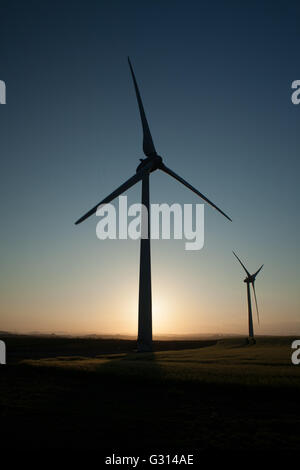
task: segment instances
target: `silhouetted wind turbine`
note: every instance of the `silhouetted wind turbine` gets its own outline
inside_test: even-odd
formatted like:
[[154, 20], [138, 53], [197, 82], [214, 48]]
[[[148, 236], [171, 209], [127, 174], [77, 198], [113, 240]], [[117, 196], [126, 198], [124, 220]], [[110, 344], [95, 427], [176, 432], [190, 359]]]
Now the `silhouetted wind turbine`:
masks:
[[255, 300], [258, 322], [259, 325], [259, 313], [256, 294], [255, 287], [255, 281], [256, 277], [261, 270], [263, 266], [263, 265], [253, 274], [251, 275], [237, 255], [236, 255], [234, 251], [233, 252], [234, 256], [235, 256], [245, 271], [247, 275], [247, 276], [244, 280], [244, 281], [247, 285], [247, 293], [248, 311], [249, 333], [249, 338], [254, 339], [253, 319], [252, 314], [251, 294], [250, 287], [250, 283], [252, 286]]
[[140, 244], [140, 265], [139, 288], [138, 340], [138, 351], [152, 351], [152, 305], [151, 282], [150, 231], [149, 174], [159, 169], [168, 174], [190, 189], [227, 218], [231, 220], [226, 214], [200, 192], [170, 169], [164, 165], [162, 157], [157, 154], [150, 131], [134, 72], [129, 57], [128, 60], [129, 65], [133, 81], [141, 119], [143, 131], [143, 151], [146, 158], [140, 159], [140, 163], [136, 170], [136, 174], [129, 179], [75, 222], [78, 224], [82, 222], [97, 211], [98, 206], [108, 203], [123, 193], [138, 182], [142, 180], [142, 203], [147, 209], [147, 216], [142, 211], [141, 228], [142, 235]]

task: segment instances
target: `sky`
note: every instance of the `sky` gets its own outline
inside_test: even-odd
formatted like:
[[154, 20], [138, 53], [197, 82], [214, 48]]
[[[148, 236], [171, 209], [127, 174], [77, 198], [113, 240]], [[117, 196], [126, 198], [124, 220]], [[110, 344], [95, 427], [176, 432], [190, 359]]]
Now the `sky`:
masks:
[[[137, 334], [139, 262], [139, 240], [99, 240], [96, 236], [97, 216], [76, 227], [74, 221], [134, 174], [142, 154], [142, 130], [127, 57], [131, 56], [156, 149], [166, 164], [219, 206], [233, 219], [232, 223], [210, 207], [205, 205], [205, 240], [203, 250], [186, 252], [183, 240], [154, 240], [151, 246], [152, 266], [153, 334], [247, 333], [247, 313], [245, 275], [231, 252], [236, 251], [252, 273], [265, 263], [256, 283], [261, 322], [259, 328], [255, 318], [254, 329], [259, 334], [300, 334], [299, 261], [299, 135], [300, 107], [291, 103], [291, 83], [300, 78], [299, 47], [300, 6], [298, 2], [170, 1], [16, 1], [1, 1], [0, 62], [0, 79], [6, 82], [7, 103], [0, 106], [1, 140], [0, 204], [1, 216], [0, 330], [84, 334]], [[151, 174], [151, 203], [201, 204], [197, 196], [162, 172]], [[128, 204], [140, 202], [141, 183], [127, 191]]]

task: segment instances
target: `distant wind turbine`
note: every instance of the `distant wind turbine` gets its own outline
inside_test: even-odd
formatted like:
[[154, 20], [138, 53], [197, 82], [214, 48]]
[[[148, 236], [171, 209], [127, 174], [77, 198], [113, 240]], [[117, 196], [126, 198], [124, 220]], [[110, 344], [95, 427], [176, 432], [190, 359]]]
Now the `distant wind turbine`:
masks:
[[150, 221], [149, 180], [149, 174], [159, 169], [168, 174], [177, 180], [199, 196], [228, 219], [231, 220], [228, 216], [205, 196], [182, 178], [175, 173], [164, 164], [162, 157], [157, 154], [146, 117], [143, 104], [133, 69], [129, 57], [128, 60], [129, 65], [133, 81], [140, 114], [143, 131], [143, 152], [147, 158], [140, 159], [140, 163], [136, 170], [136, 174], [129, 179], [118, 188], [92, 208], [79, 219], [75, 222], [78, 224], [82, 222], [97, 211], [98, 206], [109, 203], [138, 182], [142, 180], [142, 204], [148, 209], [147, 222], [142, 215], [141, 224], [141, 233], [148, 238], [141, 238], [140, 247], [140, 266], [139, 289], [138, 339], [138, 351], [143, 352], [152, 351], [152, 304], [151, 281], [150, 233]]
[[255, 287], [255, 281], [256, 277], [261, 270], [263, 266], [263, 265], [253, 274], [251, 275], [237, 255], [236, 255], [234, 251], [233, 252], [234, 256], [235, 256], [245, 271], [247, 275], [247, 276], [244, 280], [244, 281], [247, 285], [247, 293], [248, 311], [249, 333], [249, 338], [253, 340], [254, 340], [254, 335], [253, 322], [252, 311], [251, 296], [250, 283], [252, 286], [255, 300], [257, 315], [258, 323], [259, 325], [259, 313], [256, 294]]

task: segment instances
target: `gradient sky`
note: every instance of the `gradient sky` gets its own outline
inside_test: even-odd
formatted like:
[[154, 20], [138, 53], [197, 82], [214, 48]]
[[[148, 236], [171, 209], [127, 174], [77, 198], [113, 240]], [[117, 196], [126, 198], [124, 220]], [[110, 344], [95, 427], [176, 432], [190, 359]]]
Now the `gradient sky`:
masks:
[[[265, 334], [300, 334], [299, 281], [299, 171], [299, 135], [300, 107], [291, 103], [291, 82], [300, 78], [299, 47], [300, 2], [160, 1], [5, 1], [1, 2], [0, 77], [7, 85], [7, 104], [0, 106], [1, 136], [1, 309], [0, 330], [84, 333], [136, 334], [139, 261], [139, 241], [98, 241], [95, 232], [97, 218], [93, 217], [80, 226], [74, 226], [74, 221], [134, 173], [142, 152], [142, 135], [136, 100], [127, 62], [127, 54], [132, 58], [156, 148], [169, 166], [210, 198], [233, 218], [233, 224], [209, 207], [205, 206], [205, 245], [201, 251], [184, 251], [184, 241], [152, 241], [153, 309], [153, 334], [224, 333], [247, 333], [246, 289], [243, 283], [244, 274], [231, 252], [234, 248], [252, 273], [265, 263], [256, 285], [261, 314], [261, 327], [255, 331]], [[160, 171], [151, 176], [151, 202], [201, 203], [198, 197]], [[141, 188], [140, 184], [126, 192], [130, 203], [139, 202]]]

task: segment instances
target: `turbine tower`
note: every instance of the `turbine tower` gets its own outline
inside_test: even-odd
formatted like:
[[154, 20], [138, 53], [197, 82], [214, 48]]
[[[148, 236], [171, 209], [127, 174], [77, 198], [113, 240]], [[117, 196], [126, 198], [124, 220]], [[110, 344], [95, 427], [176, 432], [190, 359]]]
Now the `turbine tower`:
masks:
[[98, 206], [109, 203], [140, 181], [142, 181], [142, 203], [147, 209], [147, 215], [142, 210], [141, 229], [140, 253], [139, 294], [138, 329], [138, 351], [145, 352], [152, 350], [152, 304], [151, 281], [150, 225], [150, 212], [149, 177], [151, 173], [159, 169], [171, 176], [184, 185], [217, 210], [229, 220], [231, 220], [228, 216], [205, 196], [186, 181], [175, 173], [163, 163], [162, 157], [157, 154], [146, 117], [143, 104], [133, 69], [129, 57], [128, 60], [129, 65], [132, 77], [139, 109], [143, 132], [143, 152], [147, 158], [140, 158], [140, 163], [137, 168], [135, 175], [130, 178], [108, 196], [102, 200], [74, 223], [79, 224], [95, 213], [97, 210]]
[[237, 255], [236, 255], [234, 251], [233, 252], [234, 256], [235, 256], [245, 271], [247, 275], [247, 276], [244, 280], [247, 286], [247, 294], [248, 312], [249, 334], [249, 338], [255, 343], [254, 336], [253, 320], [252, 311], [251, 294], [250, 283], [252, 286], [255, 300], [257, 315], [258, 323], [259, 325], [259, 314], [256, 294], [255, 287], [255, 281], [256, 277], [261, 270], [263, 266], [263, 265], [253, 274], [251, 275]]

